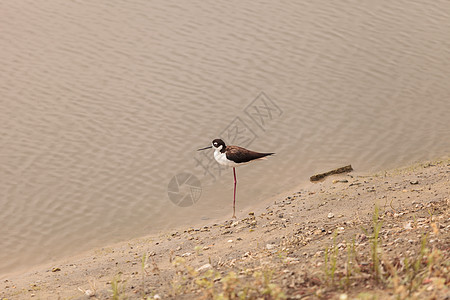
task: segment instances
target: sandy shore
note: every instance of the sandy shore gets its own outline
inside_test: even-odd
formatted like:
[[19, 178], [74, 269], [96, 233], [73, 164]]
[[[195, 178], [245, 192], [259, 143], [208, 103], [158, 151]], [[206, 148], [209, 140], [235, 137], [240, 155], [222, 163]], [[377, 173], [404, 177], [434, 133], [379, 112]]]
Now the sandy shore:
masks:
[[[255, 208], [253, 212], [238, 214], [237, 220], [228, 220], [198, 228], [185, 228], [93, 250], [78, 256], [65, 259], [55, 264], [36, 267], [31, 271], [7, 276], [0, 281], [0, 299], [170, 299], [212, 298], [231, 299], [240, 297], [258, 299], [310, 299], [321, 298], [344, 299], [395, 298], [450, 299], [450, 204], [450, 160], [446, 158], [438, 161], [424, 163], [371, 175], [348, 174], [330, 177], [321, 182], [301, 188], [267, 206]], [[375, 205], [379, 208], [375, 218]]]

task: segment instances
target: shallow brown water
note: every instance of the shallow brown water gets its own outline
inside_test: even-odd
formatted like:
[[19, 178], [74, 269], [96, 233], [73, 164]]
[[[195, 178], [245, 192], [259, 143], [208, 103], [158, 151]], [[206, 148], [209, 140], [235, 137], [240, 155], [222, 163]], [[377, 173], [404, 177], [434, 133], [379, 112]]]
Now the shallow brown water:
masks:
[[[255, 2], [251, 5], [239, 2], [195, 1], [188, 6], [175, 1], [136, 1], [126, 4], [120, 1], [5, 1], [0, 4], [0, 104], [0, 166], [0, 273], [16, 270], [91, 248], [176, 226], [231, 215], [232, 171], [219, 169], [211, 162], [212, 152], [199, 153], [194, 150], [207, 145], [215, 137], [259, 151], [278, 153], [270, 160], [238, 169], [238, 209], [249, 207], [305, 181], [314, 173], [351, 163], [356, 170], [369, 172], [448, 154], [450, 147], [450, 1], [382, 1], [375, 4], [363, 4], [357, 1], [300, 1], [296, 3]], [[176, 193], [171, 179], [182, 172], [196, 177], [201, 186]], [[192, 195], [197, 202], [187, 207], [176, 206], [169, 198], [168, 188], [174, 201], [181, 200], [176, 196]]]

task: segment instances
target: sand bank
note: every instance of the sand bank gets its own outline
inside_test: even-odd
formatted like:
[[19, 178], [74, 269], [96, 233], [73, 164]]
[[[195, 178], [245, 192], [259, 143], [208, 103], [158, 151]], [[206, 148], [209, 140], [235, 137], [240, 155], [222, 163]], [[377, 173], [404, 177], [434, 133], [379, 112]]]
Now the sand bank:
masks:
[[[181, 299], [227, 297], [309, 299], [321, 297], [349, 299], [376, 296], [384, 299], [395, 296], [444, 299], [449, 294], [450, 268], [450, 244], [449, 193], [450, 160], [446, 158], [438, 161], [417, 164], [407, 167], [369, 175], [353, 173], [331, 177], [319, 183], [307, 185], [263, 207], [256, 207], [252, 212], [239, 212], [237, 220], [226, 220], [197, 228], [184, 228], [96, 249], [52, 264], [35, 267], [30, 271], [8, 275], [0, 281], [0, 299], [112, 299], [171, 298]], [[374, 219], [376, 205], [379, 217]], [[374, 258], [374, 246], [378, 249]]]

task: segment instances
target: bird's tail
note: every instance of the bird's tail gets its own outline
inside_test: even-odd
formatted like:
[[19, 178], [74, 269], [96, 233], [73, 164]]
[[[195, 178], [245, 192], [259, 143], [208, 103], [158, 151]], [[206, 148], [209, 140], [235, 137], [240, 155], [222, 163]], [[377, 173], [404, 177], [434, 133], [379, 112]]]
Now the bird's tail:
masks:
[[261, 153], [262, 156], [258, 159], [267, 159], [267, 157], [276, 154], [274, 153]]

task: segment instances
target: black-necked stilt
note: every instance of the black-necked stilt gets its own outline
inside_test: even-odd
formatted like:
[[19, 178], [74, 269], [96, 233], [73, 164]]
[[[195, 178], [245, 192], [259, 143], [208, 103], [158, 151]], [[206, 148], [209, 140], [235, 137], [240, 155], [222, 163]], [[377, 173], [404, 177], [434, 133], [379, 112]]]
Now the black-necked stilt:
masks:
[[214, 157], [216, 161], [220, 164], [225, 166], [229, 166], [233, 168], [234, 180], [234, 187], [233, 210], [233, 218], [236, 218], [235, 213], [236, 186], [237, 183], [235, 167], [249, 163], [256, 160], [263, 159], [268, 156], [275, 154], [273, 153], [262, 153], [256, 152], [237, 146], [226, 146], [223, 140], [219, 139], [212, 140], [212, 145], [204, 148], [198, 149], [197, 151], [214, 148]]

